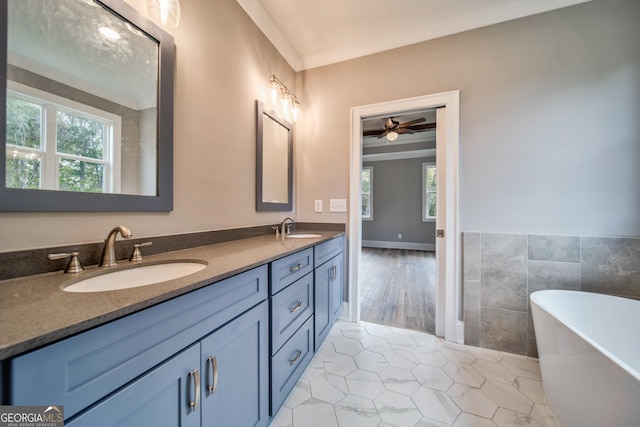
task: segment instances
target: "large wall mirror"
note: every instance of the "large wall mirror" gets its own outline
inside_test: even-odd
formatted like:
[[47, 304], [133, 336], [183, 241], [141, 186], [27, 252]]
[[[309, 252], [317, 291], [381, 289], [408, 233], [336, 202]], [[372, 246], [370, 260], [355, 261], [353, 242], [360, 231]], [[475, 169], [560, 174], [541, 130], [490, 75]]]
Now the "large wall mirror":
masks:
[[256, 101], [256, 129], [257, 141], [256, 187], [256, 211], [292, 211], [293, 146], [292, 125], [272, 111], [265, 107], [260, 101]]
[[171, 211], [173, 202], [173, 114], [174, 44], [171, 36], [122, 0], [7, 0], [0, 3], [0, 57], [6, 65], [1, 67], [0, 76], [7, 99], [0, 108], [0, 134], [4, 135], [4, 148], [0, 150], [0, 211]]

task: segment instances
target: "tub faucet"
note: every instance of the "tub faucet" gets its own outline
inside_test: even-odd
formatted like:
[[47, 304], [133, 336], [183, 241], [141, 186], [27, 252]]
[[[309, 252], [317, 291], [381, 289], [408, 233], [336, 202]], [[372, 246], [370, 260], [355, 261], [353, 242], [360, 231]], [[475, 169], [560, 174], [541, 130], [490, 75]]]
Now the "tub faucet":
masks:
[[281, 235], [284, 236], [285, 236], [286, 232], [285, 225], [287, 221], [291, 221], [293, 223], [296, 221], [291, 217], [287, 217], [281, 222], [280, 227]]
[[111, 267], [117, 265], [117, 260], [115, 250], [115, 245], [117, 234], [120, 233], [124, 239], [129, 239], [132, 235], [131, 231], [125, 226], [117, 226], [111, 230], [106, 239], [101, 258], [99, 266], [102, 267]]

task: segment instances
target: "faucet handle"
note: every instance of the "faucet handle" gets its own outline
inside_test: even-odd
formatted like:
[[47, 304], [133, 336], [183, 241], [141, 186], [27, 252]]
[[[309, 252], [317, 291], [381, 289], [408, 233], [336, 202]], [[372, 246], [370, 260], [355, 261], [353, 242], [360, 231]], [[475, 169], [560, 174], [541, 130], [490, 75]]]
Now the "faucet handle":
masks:
[[68, 253], [53, 253], [48, 255], [48, 260], [57, 260], [61, 259], [70, 258], [70, 259], [65, 269], [64, 273], [78, 273], [84, 270], [78, 258], [79, 252], [72, 252]]
[[132, 253], [129, 259], [129, 261], [135, 262], [138, 261], [142, 261], [142, 257], [141, 252], [139, 248], [142, 247], [147, 247], [152, 245], [152, 242], [146, 242], [144, 243], [134, 244], [134, 248]]
[[272, 229], [277, 237], [278, 235], [279, 237], [280, 231], [280, 230], [278, 226], [273, 226]]

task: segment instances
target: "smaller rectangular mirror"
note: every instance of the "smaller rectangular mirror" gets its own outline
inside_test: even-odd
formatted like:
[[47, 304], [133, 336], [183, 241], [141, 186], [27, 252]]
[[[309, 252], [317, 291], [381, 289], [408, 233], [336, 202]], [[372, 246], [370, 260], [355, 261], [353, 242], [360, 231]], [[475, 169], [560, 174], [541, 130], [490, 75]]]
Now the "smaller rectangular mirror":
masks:
[[292, 186], [293, 166], [292, 125], [273, 111], [269, 109], [261, 101], [256, 101], [256, 211], [292, 211]]

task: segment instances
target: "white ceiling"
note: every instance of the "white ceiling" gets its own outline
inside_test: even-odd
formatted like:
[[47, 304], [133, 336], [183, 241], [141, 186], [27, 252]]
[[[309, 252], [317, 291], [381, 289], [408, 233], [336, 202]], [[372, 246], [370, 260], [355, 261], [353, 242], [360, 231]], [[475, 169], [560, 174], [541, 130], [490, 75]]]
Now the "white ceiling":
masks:
[[589, 0], [320, 0], [237, 0], [248, 14], [293, 68], [297, 71], [313, 68], [457, 33], [585, 2]]

